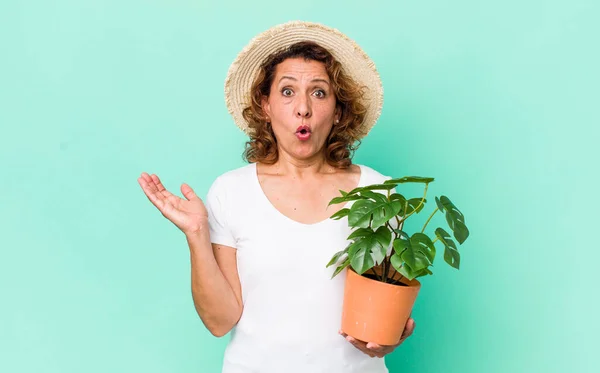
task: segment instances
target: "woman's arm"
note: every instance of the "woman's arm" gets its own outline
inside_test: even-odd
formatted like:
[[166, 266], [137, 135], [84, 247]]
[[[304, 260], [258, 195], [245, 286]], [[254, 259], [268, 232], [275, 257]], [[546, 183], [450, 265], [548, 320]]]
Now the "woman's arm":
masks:
[[207, 328], [214, 336], [221, 337], [227, 334], [237, 323], [241, 316], [243, 308], [240, 283], [237, 268], [236, 249], [228, 246], [211, 244], [207, 223], [196, 233], [186, 235], [190, 251], [191, 269], [191, 283], [192, 295], [196, 311]]

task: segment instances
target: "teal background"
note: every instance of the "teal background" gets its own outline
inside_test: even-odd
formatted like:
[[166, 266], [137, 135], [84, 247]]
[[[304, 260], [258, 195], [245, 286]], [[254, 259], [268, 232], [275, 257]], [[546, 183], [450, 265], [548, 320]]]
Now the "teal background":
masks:
[[136, 181], [142, 171], [159, 174], [168, 189], [180, 195], [179, 186], [188, 182], [203, 199], [216, 175], [243, 165], [241, 155], [245, 138], [231, 120], [223, 101], [223, 82], [230, 63], [251, 37], [271, 26], [294, 18], [319, 22], [338, 28], [357, 41], [375, 61], [384, 82], [385, 102], [381, 118], [354, 158], [390, 176], [420, 175], [436, 177], [428, 196], [447, 194], [465, 215], [472, 236], [460, 247], [463, 262], [458, 272], [438, 260], [434, 275], [425, 279], [413, 313], [417, 326], [412, 337], [386, 359], [391, 372], [597, 372], [598, 296], [597, 184], [598, 176], [600, 30], [598, 1], [396, 1], [208, 2], [196, 0], [2, 1], [0, 13], [0, 372], [219, 372], [228, 336], [218, 339], [207, 332], [195, 312], [190, 293], [189, 255], [184, 236], [149, 203]]

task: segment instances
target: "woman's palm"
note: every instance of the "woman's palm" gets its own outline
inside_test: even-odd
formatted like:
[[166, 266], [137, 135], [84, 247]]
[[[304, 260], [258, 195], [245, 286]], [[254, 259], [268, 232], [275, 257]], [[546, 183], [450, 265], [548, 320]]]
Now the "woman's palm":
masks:
[[186, 183], [182, 184], [181, 191], [186, 199], [183, 199], [169, 192], [162, 184], [157, 175], [149, 175], [144, 172], [137, 180], [148, 198], [159, 210], [165, 217], [173, 223], [186, 234], [197, 231], [201, 225], [207, 224], [208, 216], [207, 210], [202, 201]]

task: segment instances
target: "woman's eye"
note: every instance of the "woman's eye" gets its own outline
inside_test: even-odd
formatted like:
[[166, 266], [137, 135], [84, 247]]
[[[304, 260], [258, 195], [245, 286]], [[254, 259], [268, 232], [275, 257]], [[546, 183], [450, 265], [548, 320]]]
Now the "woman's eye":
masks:
[[314, 91], [316, 92], [314, 93], [316, 97], [321, 98], [325, 97], [325, 92], [322, 90], [316, 90], [318, 91]]
[[290, 96], [292, 93], [291, 89], [287, 88], [285, 88], [282, 90], [282, 94], [285, 96]]

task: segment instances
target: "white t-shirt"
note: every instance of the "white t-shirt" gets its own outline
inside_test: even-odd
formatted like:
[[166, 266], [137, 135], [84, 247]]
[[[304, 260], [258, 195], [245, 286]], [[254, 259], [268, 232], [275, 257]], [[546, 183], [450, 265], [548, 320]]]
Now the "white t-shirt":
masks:
[[[243, 312], [238, 323], [231, 331], [231, 339], [225, 350], [222, 373], [338, 373], [388, 373], [384, 358], [371, 357], [356, 348], [337, 332], [341, 326], [341, 320], [346, 269], [332, 279], [336, 266], [325, 267], [335, 253], [345, 248], [349, 242], [347, 238], [351, 232], [346, 218], [336, 220], [328, 218], [315, 224], [304, 224], [290, 219], [274, 207], [264, 193], [258, 180], [255, 163], [251, 163], [218, 176], [210, 188], [204, 201], [208, 211], [211, 242], [237, 248], [237, 266], [242, 290]], [[358, 165], [361, 170], [359, 186], [380, 183], [390, 178], [364, 165]]]

